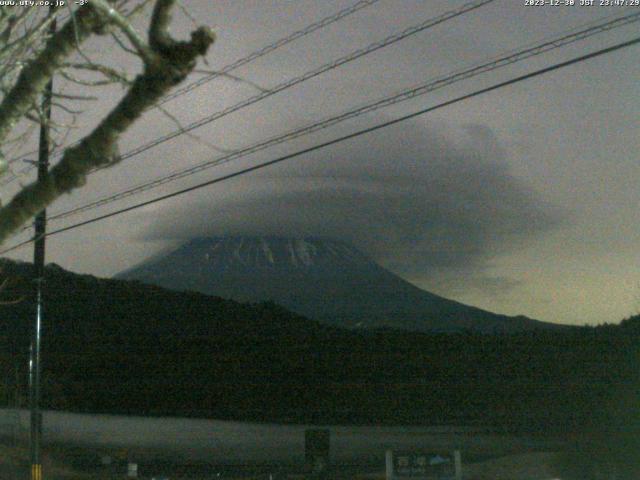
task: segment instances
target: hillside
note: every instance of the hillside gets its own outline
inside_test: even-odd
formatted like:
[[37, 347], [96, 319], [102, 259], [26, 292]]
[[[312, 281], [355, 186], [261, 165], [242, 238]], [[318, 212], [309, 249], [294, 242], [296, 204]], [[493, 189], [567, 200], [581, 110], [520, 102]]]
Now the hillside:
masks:
[[[640, 318], [631, 319], [618, 326], [555, 331], [525, 332], [508, 336], [413, 333], [389, 329], [354, 331], [334, 328], [300, 317], [272, 304], [242, 304], [197, 293], [174, 292], [136, 282], [101, 279], [67, 272], [56, 266], [47, 267], [43, 353], [45, 387], [43, 401], [49, 407], [79, 411], [194, 416], [265, 421], [337, 423], [482, 424], [497, 428], [568, 432], [594, 425], [612, 425], [610, 413], [636, 412], [632, 399], [638, 382]], [[29, 326], [33, 319], [33, 304], [28, 298], [19, 303], [0, 306], [0, 362], [6, 393], [13, 393], [14, 367], [21, 371], [23, 395]], [[5, 262], [2, 270], [12, 281], [3, 293], [4, 299], [15, 298], [27, 291], [30, 265]]]
[[560, 329], [559, 325], [541, 322], [522, 316], [511, 317], [490, 312], [454, 301], [421, 289], [385, 269], [349, 244], [329, 239], [314, 238], [254, 237], [216, 237], [194, 239], [167, 253], [156, 256], [118, 275], [117, 278], [136, 280], [174, 290], [199, 292], [245, 302], [272, 301], [306, 317], [331, 325], [350, 328], [375, 328], [386, 327], [425, 332], [449, 332], [469, 330], [487, 333], [505, 333], [539, 329]]

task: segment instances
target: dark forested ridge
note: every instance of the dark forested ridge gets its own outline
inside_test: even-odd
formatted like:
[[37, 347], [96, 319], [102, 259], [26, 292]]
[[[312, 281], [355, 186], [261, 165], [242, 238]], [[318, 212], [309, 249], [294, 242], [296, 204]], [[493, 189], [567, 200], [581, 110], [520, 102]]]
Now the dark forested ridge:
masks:
[[523, 316], [510, 316], [498, 314], [460, 303], [421, 289], [383, 267], [351, 245], [343, 242], [325, 238], [251, 237], [197, 237], [170, 251], [160, 253], [132, 268], [120, 273], [116, 278], [134, 280], [178, 291], [194, 291], [244, 302], [272, 301], [300, 315], [338, 327], [363, 329], [382, 328], [393, 328], [413, 331], [450, 333], [471, 330], [484, 333], [512, 333], [542, 329], [556, 330], [568, 327], [553, 323], [542, 322]]
[[[45, 387], [42, 401], [48, 407], [78, 411], [157, 415], [177, 415], [265, 421], [397, 424], [476, 423], [498, 428], [567, 432], [610, 425], [637, 426], [640, 347], [640, 317], [630, 318], [619, 325], [501, 335], [412, 333], [398, 330], [351, 331], [326, 326], [291, 313], [274, 304], [242, 304], [197, 293], [174, 292], [136, 282], [103, 279], [71, 273], [49, 265], [46, 280], [43, 356]], [[32, 300], [26, 298], [19, 303], [0, 305], [0, 346], [3, 386], [6, 402], [15, 394], [15, 367], [18, 371], [23, 395], [28, 339], [34, 308]], [[3, 275], [9, 278], [9, 285], [1, 294], [5, 301], [28, 294], [30, 264], [3, 263]]]

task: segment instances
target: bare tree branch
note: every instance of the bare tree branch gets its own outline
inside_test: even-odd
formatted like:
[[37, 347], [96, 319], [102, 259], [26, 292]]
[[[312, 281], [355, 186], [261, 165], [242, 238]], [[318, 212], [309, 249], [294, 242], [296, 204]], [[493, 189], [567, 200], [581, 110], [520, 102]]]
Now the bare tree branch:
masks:
[[92, 0], [92, 5], [114, 25], [116, 25], [123, 33], [134, 47], [138, 55], [140, 55], [146, 63], [152, 61], [153, 52], [138, 33], [133, 27], [128, 19], [122, 15], [112, 6], [104, 0]]
[[103, 21], [89, 5], [79, 8], [75, 15], [75, 21], [70, 21], [57, 33], [49, 39], [45, 48], [36, 58], [23, 68], [14, 87], [7, 94], [0, 105], [0, 144], [2, 144], [16, 124], [29, 110], [53, 74], [61, 65], [65, 58], [72, 54], [76, 47], [76, 40], [81, 41], [87, 38], [92, 32], [97, 30], [103, 25]]
[[[195, 69], [197, 57], [204, 56], [216, 37], [208, 27], [201, 27], [192, 32], [190, 41], [175, 41], [168, 33], [170, 12], [175, 0], [156, 0], [149, 31], [149, 55], [142, 57], [145, 63], [143, 72], [137, 76], [124, 97], [93, 131], [78, 144], [67, 149], [59, 162], [44, 179], [27, 186], [13, 198], [9, 204], [0, 210], [0, 244], [29, 219], [47, 206], [57, 198], [83, 185], [89, 172], [94, 169], [112, 165], [120, 161], [117, 145], [118, 138], [147, 110], [173, 87], [185, 79]], [[39, 57], [22, 72], [30, 71], [26, 78], [38, 77], [39, 82], [50, 77], [55, 69], [61, 66], [64, 57], [69, 54], [75, 41], [75, 31], [67, 25], [60, 32], [50, 39], [43, 55]], [[0, 143], [4, 134], [28, 109], [23, 98], [13, 92], [15, 102], [20, 102], [21, 108], [11, 108], [3, 103], [0, 109]], [[78, 29], [84, 38], [93, 30], [104, 27], [104, 23], [95, 17], [100, 15], [88, 10], [77, 18]], [[39, 90], [22, 85], [23, 92], [30, 100]], [[14, 120], [2, 120], [3, 107]], [[34, 64], [46, 69], [40, 76], [34, 70]], [[54, 44], [64, 53], [50, 51]]]
[[267, 92], [270, 90], [261, 86], [255, 82], [233, 74], [226, 72], [217, 71], [213, 70], [197, 69], [193, 71], [196, 73], [203, 73], [209, 75], [214, 75], [229, 79], [239, 83], [242, 83], [250, 86], [262, 92]]
[[94, 63], [68, 63], [64, 65], [65, 69], [66, 67], [79, 70], [84, 70], [91, 71], [99, 73], [105, 77], [109, 80], [127, 84], [131, 84], [131, 80], [125, 74], [105, 65]]
[[[115, 83], [113, 80], [88, 80], [82, 79], [70, 74], [69, 72], [60, 69], [59, 73], [67, 80], [78, 85], [93, 87], [111, 85]], [[60, 104], [57, 105], [61, 106]]]
[[162, 113], [170, 119], [178, 128], [182, 132], [188, 137], [201, 144], [219, 153], [230, 153], [231, 150], [223, 148], [206, 141], [200, 137], [186, 130], [184, 126], [177, 118], [166, 109], [160, 105], [156, 104], [155, 108], [159, 109]]
[[99, 98], [95, 96], [81, 95], [74, 95], [59, 93], [53, 93], [53, 97], [56, 98], [79, 101], [94, 101], [98, 99]]
[[125, 44], [123, 40], [121, 40], [115, 32], [112, 32], [111, 35], [114, 40], [122, 50], [133, 55], [137, 55], [136, 51], [130, 48]]

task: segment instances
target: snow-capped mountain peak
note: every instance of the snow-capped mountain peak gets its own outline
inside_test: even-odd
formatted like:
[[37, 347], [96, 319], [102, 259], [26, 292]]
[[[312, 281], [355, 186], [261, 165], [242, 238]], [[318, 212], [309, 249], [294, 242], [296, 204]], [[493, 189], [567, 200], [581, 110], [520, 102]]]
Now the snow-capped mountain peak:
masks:
[[335, 240], [316, 238], [246, 237], [218, 237], [193, 239], [167, 254], [157, 256], [119, 275], [120, 278], [137, 280], [176, 290], [190, 290], [246, 302], [272, 301], [309, 318], [340, 326], [353, 328], [388, 327], [420, 331], [451, 331], [465, 329], [485, 331], [515, 331], [542, 327], [548, 325], [523, 317], [507, 317], [462, 304], [420, 289], [387, 270], [349, 244]]
[[304, 269], [331, 264], [357, 264], [361, 265], [372, 262], [367, 257], [346, 243], [330, 240], [314, 238], [251, 237], [215, 237], [195, 239], [179, 247], [173, 254], [182, 255], [185, 251], [212, 267], [226, 268], [239, 267], [246, 267], [260, 269], [270, 269], [285, 268]]

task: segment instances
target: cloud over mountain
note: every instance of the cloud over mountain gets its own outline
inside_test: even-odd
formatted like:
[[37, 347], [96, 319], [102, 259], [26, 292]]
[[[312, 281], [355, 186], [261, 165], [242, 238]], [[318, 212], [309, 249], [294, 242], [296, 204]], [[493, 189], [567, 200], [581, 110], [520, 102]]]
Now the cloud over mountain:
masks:
[[[272, 235], [294, 237], [326, 237], [349, 242], [395, 272], [405, 276], [440, 277], [452, 273], [480, 279], [487, 261], [497, 254], [516, 248], [522, 241], [550, 230], [561, 222], [561, 215], [507, 169], [504, 150], [491, 130], [481, 125], [458, 127], [441, 124], [412, 122], [401, 124], [312, 154], [209, 189], [188, 206], [166, 211], [147, 233], [147, 239], [179, 240], [216, 235]], [[512, 285], [515, 281], [508, 279], [491, 279], [504, 285]]]

